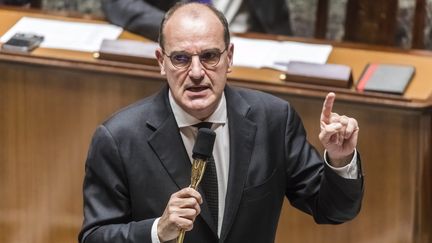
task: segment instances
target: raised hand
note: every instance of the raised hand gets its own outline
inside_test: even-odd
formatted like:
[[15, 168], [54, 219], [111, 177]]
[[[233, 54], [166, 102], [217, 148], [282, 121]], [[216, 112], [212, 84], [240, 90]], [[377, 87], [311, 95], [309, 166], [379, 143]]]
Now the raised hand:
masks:
[[351, 159], [357, 144], [358, 135], [359, 129], [357, 121], [353, 118], [352, 118], [332, 112], [334, 101], [336, 96], [333, 92], [328, 93], [324, 102], [320, 119], [320, 131], [319, 138], [324, 147], [327, 151], [331, 164], [336, 167], [340, 167], [349, 163]]
[[181, 190], [171, 195], [170, 199], [165, 209], [165, 210], [158, 223], [158, 236], [161, 242], [169, 241], [175, 239], [183, 228], [186, 231], [190, 231], [193, 227], [193, 223], [196, 217], [201, 212], [200, 205], [203, 201], [201, 195], [194, 189], [188, 187]]

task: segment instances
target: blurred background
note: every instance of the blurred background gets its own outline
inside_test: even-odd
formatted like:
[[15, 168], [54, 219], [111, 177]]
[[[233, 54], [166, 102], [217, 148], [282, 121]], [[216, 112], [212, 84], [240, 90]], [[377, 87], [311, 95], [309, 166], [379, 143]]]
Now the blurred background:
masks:
[[[290, 10], [292, 27], [295, 36], [306, 37], [313, 37], [315, 30], [315, 14], [317, 6], [317, 0], [287, 0]], [[415, 0], [398, 0], [399, 9], [397, 17], [397, 23], [396, 44], [403, 48], [411, 48], [413, 21], [412, 21], [415, 11]], [[85, 0], [42, 0], [41, 5], [42, 9], [60, 11], [73, 11], [81, 13], [99, 16], [103, 16], [101, 9], [101, 0], [95, 0], [91, 1]], [[333, 40], [342, 40], [344, 33], [344, 26], [346, 11], [347, 0], [329, 0], [329, 9], [326, 38]], [[427, 0], [426, 14], [425, 39], [425, 49], [432, 49], [432, 33], [431, 29], [432, 17], [432, 0]]]

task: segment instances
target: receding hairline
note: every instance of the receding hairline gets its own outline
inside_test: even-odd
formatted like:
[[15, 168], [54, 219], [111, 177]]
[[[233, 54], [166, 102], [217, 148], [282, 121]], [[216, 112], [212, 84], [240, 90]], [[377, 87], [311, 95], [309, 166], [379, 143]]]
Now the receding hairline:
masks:
[[[206, 16], [206, 13], [204, 13], [206, 11], [211, 13], [213, 12], [209, 9], [208, 5], [195, 3], [192, 3], [184, 5], [182, 7], [178, 8], [178, 10], [173, 13], [173, 17], [176, 13], [178, 14], [182, 12], [180, 11], [190, 11], [185, 13], [191, 14], [187, 17], [198, 18], [199, 18], [203, 16]], [[201, 10], [205, 9], [205, 11]]]
[[212, 13], [219, 21], [223, 29], [224, 40], [226, 48], [230, 42], [230, 35], [227, 21], [224, 15], [218, 10], [214, 7], [210, 5], [195, 2], [191, 2], [185, 3], [179, 2], [172, 7], [172, 8], [168, 10], [163, 19], [160, 26], [159, 35], [159, 45], [163, 50], [165, 42], [164, 37], [164, 30], [167, 23], [171, 18], [177, 14], [184, 14], [184, 16], [196, 19], [202, 18], [208, 16], [208, 13]]

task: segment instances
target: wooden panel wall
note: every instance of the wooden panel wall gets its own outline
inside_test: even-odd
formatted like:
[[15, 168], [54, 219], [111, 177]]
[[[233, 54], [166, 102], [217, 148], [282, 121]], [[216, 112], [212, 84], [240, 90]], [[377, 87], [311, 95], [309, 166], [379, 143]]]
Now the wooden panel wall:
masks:
[[95, 73], [19, 65], [8, 65], [0, 63], [0, 146], [0, 243], [65, 243], [77, 241], [77, 234], [82, 222], [82, 184], [84, 169], [84, 162], [92, 134], [97, 126], [112, 113], [120, 108], [156, 91], [163, 83], [159, 81], [151, 81], [143, 82], [138, 79], [130, 79], [113, 75], [102, 75]]

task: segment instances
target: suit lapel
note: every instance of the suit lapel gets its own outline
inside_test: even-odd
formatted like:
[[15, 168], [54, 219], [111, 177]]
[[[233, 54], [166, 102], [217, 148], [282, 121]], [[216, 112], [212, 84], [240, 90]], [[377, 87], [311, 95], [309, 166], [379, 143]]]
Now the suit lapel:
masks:
[[221, 235], [221, 242], [224, 241], [233, 223], [236, 216], [241, 199], [247, 175], [255, 139], [256, 128], [256, 124], [245, 117], [250, 108], [250, 107], [243, 98], [234, 91], [227, 87], [225, 91], [227, 99], [230, 145], [230, 159], [228, 183], [223, 223]]
[[174, 117], [171, 115], [154, 133], [148, 140], [150, 145], [153, 149], [156, 154], [159, 158], [161, 162], [173, 181], [175, 182], [179, 189], [189, 186], [190, 182], [190, 178], [191, 164], [187, 154], [180, 136], [174, 135], [179, 133]]
[[[183, 143], [176, 120], [170, 107], [167, 92], [168, 94], [168, 88], [164, 88], [155, 98], [153, 108], [153, 114], [146, 124], [155, 130], [153, 134], [149, 137], [148, 142], [160, 160], [163, 166], [179, 189], [180, 189], [190, 186], [191, 163]], [[217, 228], [214, 224], [207, 204], [205, 201], [201, 206], [201, 213], [200, 215], [217, 236]]]

